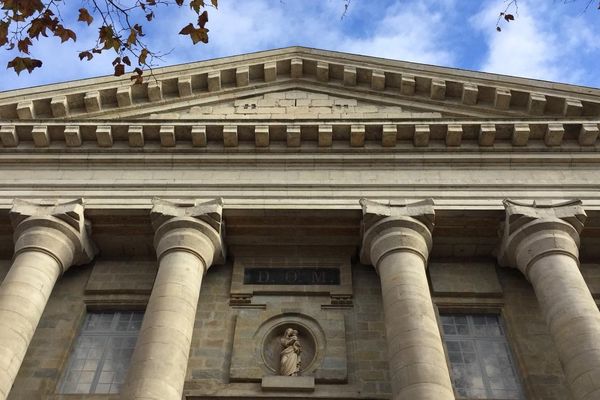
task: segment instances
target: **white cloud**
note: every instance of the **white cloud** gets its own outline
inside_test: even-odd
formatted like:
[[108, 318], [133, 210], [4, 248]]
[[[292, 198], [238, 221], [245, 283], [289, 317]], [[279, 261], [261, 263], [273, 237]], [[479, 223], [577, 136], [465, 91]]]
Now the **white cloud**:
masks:
[[592, 40], [593, 34], [584, 30], [571, 31], [572, 25], [563, 23], [559, 18], [561, 11], [556, 4], [552, 5], [539, 0], [521, 1], [515, 21], [501, 24], [502, 33], [489, 28], [495, 26], [499, 11], [503, 9], [503, 1], [489, 2], [478, 14], [471, 18], [472, 25], [484, 34], [487, 47], [487, 52], [480, 67], [482, 71], [554, 81], [569, 82], [579, 82], [584, 72], [584, 68], [577, 54], [583, 50], [584, 42]]
[[444, 25], [443, 2], [437, 3], [428, 1], [410, 3], [399, 3], [386, 10], [385, 16], [380, 22], [372, 21], [371, 25], [375, 27], [373, 33], [364, 38], [342, 37], [340, 48], [342, 51], [408, 61], [441, 65], [449, 65], [454, 63], [454, 55], [445, 44], [444, 35]]
[[[279, 3], [266, 0], [257, 0], [250, 2], [221, 2], [221, 7], [210, 14], [210, 44], [189, 50], [189, 38], [181, 37], [174, 39], [176, 32], [162, 34], [162, 38], [170, 38], [170, 42], [163, 41], [164, 47], [177, 47], [169, 60], [181, 62], [269, 49], [297, 45], [434, 64], [447, 64], [452, 62], [453, 55], [444, 44], [443, 27], [443, 13], [455, 0], [396, 3], [389, 7], [364, 5], [355, 1], [347, 17], [341, 21], [343, 6], [341, 1], [327, 1], [285, 2]], [[164, 22], [160, 29], [163, 33], [172, 26], [181, 27], [189, 22], [190, 14], [178, 13], [167, 18], [169, 26]]]

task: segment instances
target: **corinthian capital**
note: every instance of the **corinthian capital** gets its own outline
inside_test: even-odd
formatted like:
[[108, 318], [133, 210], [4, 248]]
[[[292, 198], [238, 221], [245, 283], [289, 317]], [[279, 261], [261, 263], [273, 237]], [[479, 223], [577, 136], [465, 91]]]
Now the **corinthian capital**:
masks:
[[503, 201], [506, 210], [505, 222], [502, 228], [502, 242], [498, 258], [500, 265], [519, 268], [527, 277], [529, 268], [534, 261], [547, 254], [565, 254], [571, 256], [578, 262], [580, 237], [587, 216], [579, 200], [574, 200], [552, 205], [526, 204], [507, 199]]
[[67, 202], [45, 203], [35, 203], [19, 199], [15, 199], [9, 215], [14, 229], [15, 256], [24, 251], [41, 251], [53, 256], [59, 263], [63, 272], [73, 265], [85, 264], [91, 261], [98, 251], [91, 239], [91, 224], [85, 220], [84, 213], [83, 198]]

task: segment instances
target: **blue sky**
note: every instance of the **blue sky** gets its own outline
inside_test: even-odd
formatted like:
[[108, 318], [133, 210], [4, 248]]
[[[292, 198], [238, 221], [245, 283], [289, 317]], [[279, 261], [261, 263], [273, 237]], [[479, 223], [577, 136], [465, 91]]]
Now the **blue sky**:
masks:
[[[594, 4], [585, 12], [586, 0], [519, 0], [519, 12], [516, 21], [504, 25], [501, 33], [496, 32], [495, 26], [498, 14], [505, 6], [505, 0], [353, 0], [344, 19], [340, 18], [343, 11], [343, 0], [220, 0], [219, 10], [210, 10], [210, 44], [193, 46], [188, 37], [178, 35], [179, 30], [194, 19], [194, 14], [186, 7], [180, 9], [176, 7], [162, 8], [155, 20], [145, 25], [146, 39], [153, 49], [169, 52], [158, 65], [169, 65], [295, 45], [384, 57], [393, 59], [511, 75], [596, 87], [600, 87], [600, 12]], [[97, 27], [86, 28], [83, 23], [73, 23], [79, 38], [76, 44], [60, 45], [58, 38], [44, 38], [34, 47], [31, 56], [43, 59], [44, 67], [29, 74], [23, 71], [19, 77], [11, 70], [0, 70], [0, 91], [95, 76], [112, 74], [110, 62], [116, 55], [110, 53], [91, 62], [79, 61], [78, 52], [92, 46]], [[0, 66], [6, 65], [16, 54], [0, 49]], [[67, 18], [76, 14], [79, 2], [68, 2], [73, 10], [65, 9], [62, 14]]]

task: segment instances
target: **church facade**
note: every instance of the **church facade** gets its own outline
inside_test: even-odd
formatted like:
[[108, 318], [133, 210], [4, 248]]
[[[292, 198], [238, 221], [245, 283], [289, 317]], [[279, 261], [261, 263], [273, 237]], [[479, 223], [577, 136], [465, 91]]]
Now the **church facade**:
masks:
[[599, 150], [600, 90], [590, 88], [295, 47], [156, 69], [141, 85], [110, 76], [0, 93], [0, 399], [25, 400], [142, 399], [146, 400], [287, 399], [407, 399], [411, 400], [498, 399], [600, 400], [600, 156]]

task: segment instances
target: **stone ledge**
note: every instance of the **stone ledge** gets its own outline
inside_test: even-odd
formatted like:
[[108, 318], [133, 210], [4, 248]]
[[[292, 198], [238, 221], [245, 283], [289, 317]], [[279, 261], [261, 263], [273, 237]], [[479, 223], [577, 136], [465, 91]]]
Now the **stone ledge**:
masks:
[[[3, 152], [38, 151], [63, 151], [68, 147], [71, 153], [84, 152], [131, 151], [147, 148], [163, 152], [184, 149], [235, 149], [270, 151], [285, 147], [286, 151], [308, 148], [323, 152], [338, 148], [354, 151], [375, 148], [385, 152], [404, 147], [427, 147], [440, 150], [450, 147], [456, 151], [485, 148], [487, 152], [503, 150], [517, 151], [525, 148], [548, 151], [560, 151], [565, 148], [593, 150], [598, 142], [596, 133], [600, 125], [600, 120], [563, 120], [559, 121], [518, 119], [464, 119], [460, 120], [446, 119], [421, 120], [418, 113], [414, 119], [390, 118], [386, 119], [379, 114], [374, 113], [375, 118], [328, 121], [325, 125], [317, 114], [298, 119], [292, 115], [288, 120], [275, 122], [268, 120], [208, 120], [200, 121], [170, 120], [160, 121], [144, 120], [136, 121], [134, 125], [126, 121], [116, 121], [107, 126], [101, 121], [59, 122], [40, 120], [33, 122], [0, 122], [0, 144]], [[331, 132], [326, 141], [314, 132]], [[75, 142], [71, 138], [73, 130], [80, 132]], [[200, 131], [203, 138], [197, 138]], [[486, 135], [482, 141], [482, 131]], [[50, 141], [51, 132], [54, 139]]]
[[311, 392], [315, 390], [315, 382], [314, 377], [310, 376], [263, 376], [261, 383], [261, 389], [264, 391], [296, 391]]

